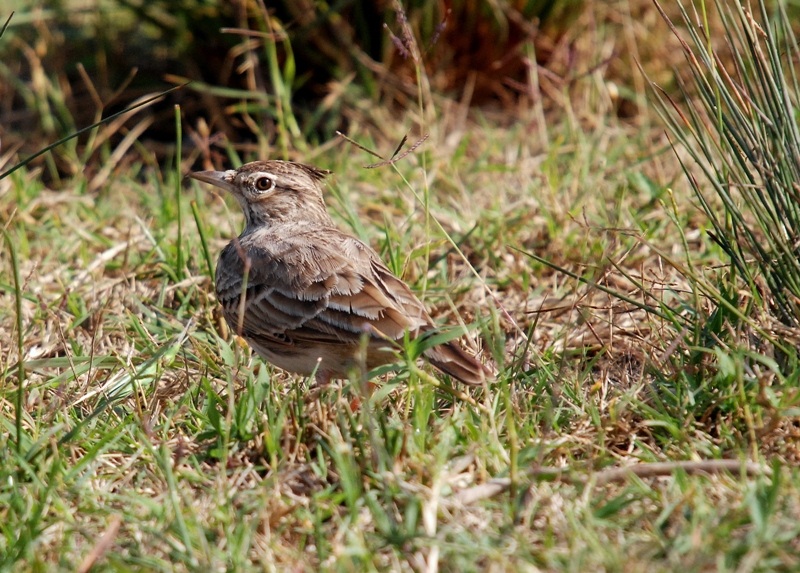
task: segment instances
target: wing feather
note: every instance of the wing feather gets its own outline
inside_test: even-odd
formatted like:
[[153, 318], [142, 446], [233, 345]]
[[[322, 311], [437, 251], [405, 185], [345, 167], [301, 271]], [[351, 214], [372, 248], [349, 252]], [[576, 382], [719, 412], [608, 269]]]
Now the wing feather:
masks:
[[[278, 237], [263, 228], [230, 244], [221, 254], [216, 280], [217, 292], [228, 322], [245, 337], [297, 341], [317, 341], [321, 338], [348, 344], [358, 343], [362, 335], [378, 332], [393, 339], [400, 339], [407, 330], [416, 331], [432, 324], [421, 304], [404, 283], [395, 277], [380, 261], [376, 253], [361, 241], [333, 229], [326, 229], [324, 242], [318, 230], [298, 228], [295, 233]], [[241, 287], [247, 281], [245, 308], [239, 329], [239, 310]], [[246, 266], [242, 257], [248, 257], [251, 263]]]
[[[414, 336], [433, 328], [432, 320], [421, 303], [404, 282], [392, 274], [375, 252], [362, 242], [333, 228], [325, 228], [323, 233], [316, 227], [299, 223], [293, 226], [282, 225], [280, 235], [268, 228], [261, 228], [232, 242], [223, 250], [217, 267], [216, 288], [225, 318], [234, 330], [277, 360], [286, 357], [288, 368], [302, 369], [291, 357], [294, 348], [319, 348], [324, 345], [336, 360], [342, 360], [342, 350], [333, 350], [343, 345], [352, 347], [359, 344], [365, 334], [375, 339], [371, 352], [385, 352], [382, 338], [401, 339], [408, 331]], [[427, 350], [424, 355], [440, 370], [469, 384], [479, 384], [493, 373], [453, 341]], [[242, 288], [246, 283], [245, 308], [240, 315]]]

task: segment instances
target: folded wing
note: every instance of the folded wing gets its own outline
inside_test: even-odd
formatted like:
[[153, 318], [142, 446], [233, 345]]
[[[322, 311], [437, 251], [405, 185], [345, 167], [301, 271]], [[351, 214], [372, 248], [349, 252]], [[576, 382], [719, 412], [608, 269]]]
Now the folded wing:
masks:
[[[230, 244], [223, 250], [217, 269], [217, 294], [228, 322], [235, 331], [246, 338], [278, 345], [313, 343], [357, 345], [365, 333], [374, 338], [401, 339], [408, 330], [413, 336], [433, 328], [433, 323], [421, 303], [405, 284], [391, 273], [373, 250], [360, 241], [334, 229], [326, 229], [323, 235], [313, 228], [298, 227], [291, 235], [274, 236], [269, 229], [261, 229]], [[487, 377], [488, 371], [455, 342], [430, 348], [425, 355], [437, 368], [464, 382], [475, 384]]]

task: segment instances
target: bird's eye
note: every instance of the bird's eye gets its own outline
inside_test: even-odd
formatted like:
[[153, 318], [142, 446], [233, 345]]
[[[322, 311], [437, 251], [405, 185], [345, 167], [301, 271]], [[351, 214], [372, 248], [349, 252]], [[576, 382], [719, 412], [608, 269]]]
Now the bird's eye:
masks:
[[255, 181], [255, 188], [260, 191], [267, 191], [271, 189], [275, 186], [275, 181], [271, 178], [264, 176], [260, 176]]

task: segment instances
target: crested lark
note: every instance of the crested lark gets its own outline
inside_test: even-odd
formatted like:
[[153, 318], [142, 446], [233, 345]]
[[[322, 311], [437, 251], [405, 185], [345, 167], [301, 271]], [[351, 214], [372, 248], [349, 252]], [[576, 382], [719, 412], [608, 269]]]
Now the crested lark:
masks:
[[[274, 160], [248, 163], [236, 170], [192, 172], [190, 177], [227, 190], [238, 200], [246, 219], [245, 230], [220, 253], [216, 273], [216, 292], [228, 324], [265, 360], [285, 370], [307, 376], [316, 371], [318, 383], [347, 376], [352, 369], [361, 366], [369, 369], [395, 360], [389, 341], [401, 341], [407, 332], [413, 338], [434, 330], [434, 324], [420, 301], [401, 280], [394, 276], [369, 246], [336, 228], [324, 204], [322, 180], [329, 172], [302, 164]], [[425, 350], [424, 357], [441, 371], [466, 384], [479, 384], [491, 375], [490, 370], [464, 351], [458, 342], [448, 342]]]

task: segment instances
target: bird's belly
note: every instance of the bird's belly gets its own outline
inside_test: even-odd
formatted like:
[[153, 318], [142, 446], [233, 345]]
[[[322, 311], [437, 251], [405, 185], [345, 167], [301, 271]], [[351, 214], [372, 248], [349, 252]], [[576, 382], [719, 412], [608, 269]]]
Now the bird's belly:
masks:
[[261, 341], [246, 339], [250, 346], [266, 361], [286, 371], [306, 376], [323, 373], [330, 378], [347, 378], [354, 369], [367, 371], [380, 365], [394, 361], [396, 355], [381, 344], [379, 348], [372, 344], [367, 353], [361, 345], [339, 344], [330, 344], [300, 345], [296, 344], [278, 345], [266, 345]]
[[258, 341], [247, 339], [248, 343], [259, 355], [263, 359], [269, 363], [289, 372], [307, 376], [319, 369], [317, 365], [320, 360], [326, 358], [321, 351], [309, 348], [300, 348], [295, 345], [291, 345], [268, 347]]

